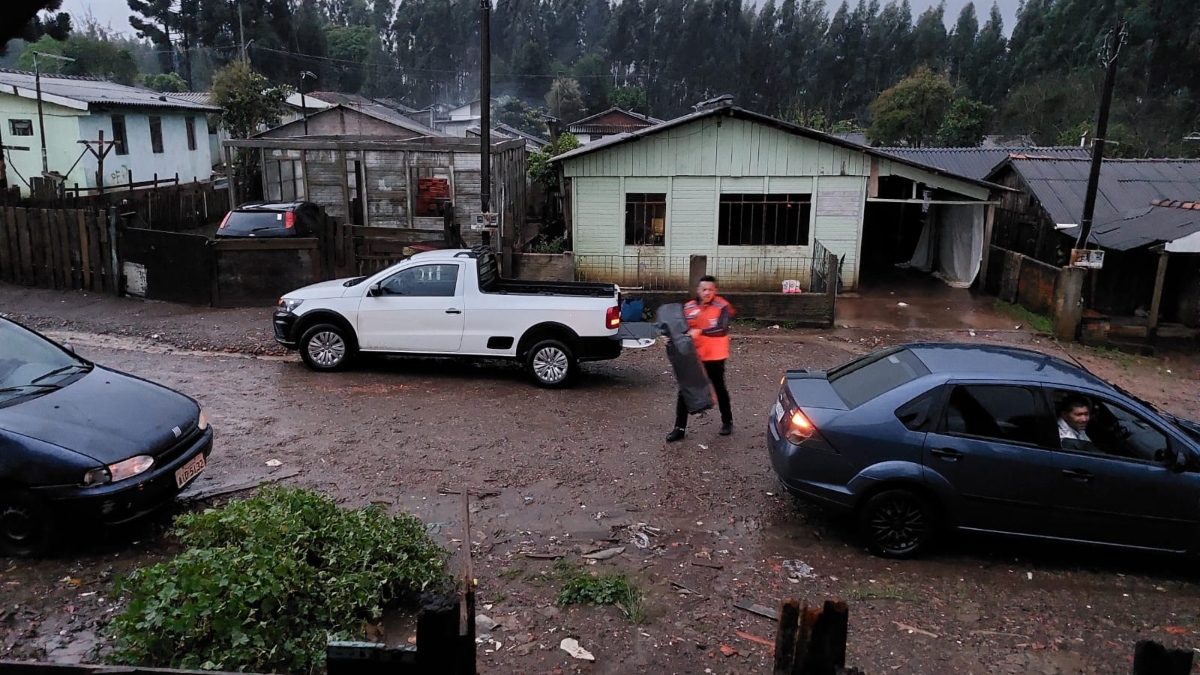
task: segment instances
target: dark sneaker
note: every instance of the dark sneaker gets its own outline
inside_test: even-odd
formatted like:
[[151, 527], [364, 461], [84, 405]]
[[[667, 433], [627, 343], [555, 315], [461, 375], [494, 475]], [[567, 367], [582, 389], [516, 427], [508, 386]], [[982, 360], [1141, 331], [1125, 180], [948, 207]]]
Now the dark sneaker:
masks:
[[685, 430], [677, 427], [672, 430], [666, 437], [666, 442], [670, 443], [675, 442], [682, 440], [685, 436]]
[[733, 428], [731, 422], [727, 422], [722, 425], [719, 432], [720, 436], [728, 436], [732, 434]]

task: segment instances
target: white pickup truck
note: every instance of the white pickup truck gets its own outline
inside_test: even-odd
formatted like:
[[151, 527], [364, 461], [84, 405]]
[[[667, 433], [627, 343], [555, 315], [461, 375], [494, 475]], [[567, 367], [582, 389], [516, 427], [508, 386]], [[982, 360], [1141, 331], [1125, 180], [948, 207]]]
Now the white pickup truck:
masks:
[[620, 355], [620, 294], [617, 285], [601, 283], [514, 281], [500, 278], [496, 258], [489, 248], [429, 251], [420, 253], [371, 276], [323, 282], [292, 291], [282, 297], [272, 319], [276, 341], [300, 352], [305, 363], [317, 372], [341, 369], [358, 352], [413, 355], [493, 358], [522, 361], [539, 386], [564, 387], [578, 372], [580, 362], [613, 359]]

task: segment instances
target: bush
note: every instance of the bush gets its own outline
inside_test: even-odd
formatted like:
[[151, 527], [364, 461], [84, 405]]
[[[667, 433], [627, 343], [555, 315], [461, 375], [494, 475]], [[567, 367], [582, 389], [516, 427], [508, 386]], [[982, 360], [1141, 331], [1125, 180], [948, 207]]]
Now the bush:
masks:
[[564, 605], [585, 603], [591, 605], [615, 605], [631, 623], [640, 624], [646, 620], [644, 595], [634, 582], [621, 573], [598, 574], [594, 575], [579, 571], [569, 578], [558, 595], [558, 603]]
[[341, 639], [359, 637], [366, 621], [378, 620], [388, 604], [415, 600], [420, 593], [448, 583], [446, 552], [428, 536], [422, 523], [412, 515], [391, 516], [375, 506], [354, 510], [342, 509], [329, 497], [301, 489], [269, 488], [254, 498], [176, 519], [176, 533], [186, 550], [169, 562], [138, 570], [117, 584], [117, 592], [129, 595], [128, 607], [111, 625], [116, 642], [112, 662], [133, 665], [195, 669], [310, 672], [323, 667], [325, 646], [331, 636]]
[[541, 254], [561, 254], [567, 251], [567, 243], [565, 234], [551, 238], [541, 234], [531, 247], [531, 252]]

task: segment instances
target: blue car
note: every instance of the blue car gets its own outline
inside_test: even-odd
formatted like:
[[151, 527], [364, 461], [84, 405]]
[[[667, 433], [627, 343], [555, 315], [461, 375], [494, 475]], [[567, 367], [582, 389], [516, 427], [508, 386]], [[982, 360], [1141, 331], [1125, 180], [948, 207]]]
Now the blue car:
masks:
[[951, 344], [908, 344], [881, 350], [827, 371], [791, 370], [784, 377], [768, 423], [769, 454], [774, 471], [791, 494], [853, 513], [868, 547], [877, 555], [900, 558], [918, 556], [944, 531], [969, 531], [1133, 549], [1186, 553], [1200, 553], [1200, 425], [1164, 413], [1073, 363], [1033, 351], [1003, 346]]
[[187, 396], [157, 384], [102, 367], [76, 356], [73, 351], [13, 322], [0, 318], [0, 555], [34, 556], [47, 552], [63, 524], [118, 524], [138, 518], [170, 501], [203, 471], [213, 443], [213, 431], [199, 405]]

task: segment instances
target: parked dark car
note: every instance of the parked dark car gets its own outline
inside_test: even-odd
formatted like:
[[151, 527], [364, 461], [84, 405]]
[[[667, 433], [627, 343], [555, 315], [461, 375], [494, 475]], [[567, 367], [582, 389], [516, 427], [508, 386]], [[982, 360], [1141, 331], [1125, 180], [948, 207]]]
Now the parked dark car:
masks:
[[[852, 512], [871, 551], [886, 557], [908, 557], [922, 553], [941, 530], [971, 531], [1135, 549], [1200, 553], [1200, 425], [1164, 413], [1076, 365], [1048, 355], [1011, 347], [952, 344], [909, 344], [876, 352], [827, 371], [788, 370], [768, 423], [769, 454], [776, 474], [790, 493]], [[1074, 414], [1080, 430], [1072, 432], [1065, 419]]]
[[202, 472], [212, 448], [213, 432], [197, 401], [163, 386], [93, 364], [33, 331], [5, 319], [0, 319], [0, 554], [34, 556], [46, 552], [62, 525], [117, 524], [138, 518], [169, 502]]
[[320, 207], [312, 203], [299, 201], [283, 203], [247, 202], [226, 214], [216, 234], [216, 238], [234, 238], [253, 237], [257, 238], [292, 237], [307, 237], [314, 236], [318, 229], [322, 214]]

